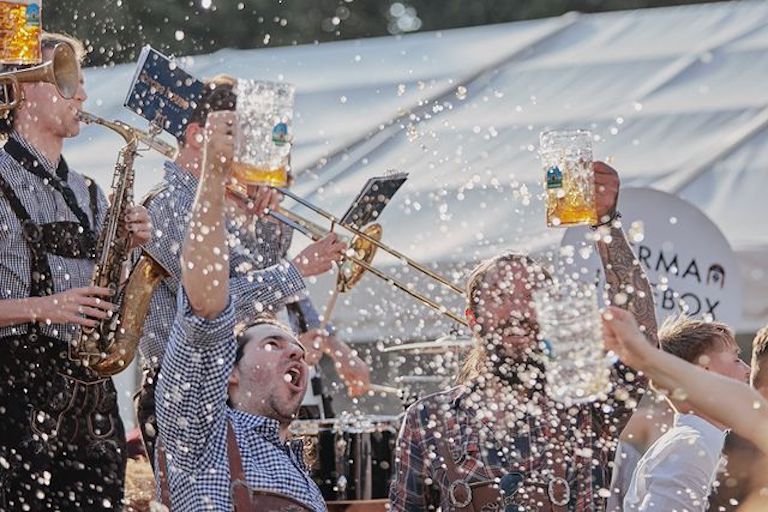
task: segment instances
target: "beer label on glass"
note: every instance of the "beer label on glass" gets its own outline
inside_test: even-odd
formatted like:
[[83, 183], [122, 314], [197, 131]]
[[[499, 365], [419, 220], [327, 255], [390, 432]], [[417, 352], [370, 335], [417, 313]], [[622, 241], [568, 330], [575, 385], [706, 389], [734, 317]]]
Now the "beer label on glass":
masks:
[[273, 127], [272, 134], [272, 140], [274, 144], [278, 146], [282, 146], [289, 142], [288, 126], [285, 122], [280, 122]]
[[562, 188], [563, 184], [563, 174], [561, 170], [556, 166], [552, 166], [547, 170], [546, 177], [546, 185], [547, 189]]
[[0, 63], [13, 65], [38, 64], [42, 61], [41, 44], [41, 0], [26, 0], [6, 1], [2, 0], [0, 4]]

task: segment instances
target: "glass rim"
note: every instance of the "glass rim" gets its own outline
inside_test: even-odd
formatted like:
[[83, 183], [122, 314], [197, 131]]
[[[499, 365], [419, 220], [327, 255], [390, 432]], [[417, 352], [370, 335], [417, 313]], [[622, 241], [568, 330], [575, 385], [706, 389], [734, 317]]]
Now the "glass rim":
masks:
[[592, 135], [592, 130], [585, 128], [564, 128], [561, 130], [545, 130], [539, 133], [540, 136], [549, 135], [554, 135], [569, 134], [573, 133], [578, 134], [587, 134]]
[[592, 134], [591, 130], [583, 128], [570, 128], [566, 129], [561, 129], [547, 130], [540, 132], [539, 136], [541, 140], [546, 137], [559, 137], [579, 135], [588, 135], [591, 140]]
[[296, 90], [296, 85], [292, 83], [284, 81], [274, 81], [258, 79], [237, 78], [238, 85], [244, 85], [257, 86], [261, 85], [271, 89], [279, 90], [281, 89], [286, 90], [293, 94]]

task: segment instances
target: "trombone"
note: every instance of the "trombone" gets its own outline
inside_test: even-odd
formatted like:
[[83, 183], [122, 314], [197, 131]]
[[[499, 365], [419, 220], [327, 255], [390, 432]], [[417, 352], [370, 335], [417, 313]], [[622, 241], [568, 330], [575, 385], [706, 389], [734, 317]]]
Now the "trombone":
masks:
[[79, 65], [74, 51], [70, 45], [65, 43], [60, 43], [54, 46], [52, 58], [45, 63], [29, 68], [0, 73], [0, 89], [4, 95], [0, 102], [0, 114], [14, 109], [22, 102], [20, 83], [25, 82], [44, 82], [54, 84], [62, 98], [71, 99], [76, 95], [79, 84]]
[[331, 228], [328, 230], [305, 218], [281, 207], [269, 211], [268, 215], [297, 230], [316, 241], [332, 233], [335, 226], [341, 227], [354, 235], [345, 258], [352, 262], [352, 268], [344, 271], [340, 268], [337, 284], [337, 292], [346, 292], [358, 282], [364, 272], [368, 271], [438, 312], [465, 326], [469, 326], [466, 319], [430, 298], [388, 275], [372, 265], [372, 261], [377, 249], [384, 251], [414, 269], [453, 291], [463, 296], [465, 291], [452, 282], [396, 250], [381, 242], [382, 229], [379, 224], [372, 224], [363, 228], [358, 228], [350, 224], [343, 223], [332, 214], [312, 204], [284, 188], [277, 188], [282, 193], [331, 222]]

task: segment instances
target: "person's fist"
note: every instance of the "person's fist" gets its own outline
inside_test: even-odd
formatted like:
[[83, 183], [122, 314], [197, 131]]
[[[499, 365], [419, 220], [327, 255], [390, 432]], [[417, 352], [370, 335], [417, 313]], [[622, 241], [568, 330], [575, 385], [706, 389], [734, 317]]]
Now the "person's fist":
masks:
[[607, 164], [600, 161], [594, 161], [593, 166], [597, 216], [599, 223], [607, 222], [615, 213], [617, 206], [620, 184], [620, 180], [617, 171]]
[[232, 163], [234, 158], [235, 138], [237, 130], [237, 118], [235, 112], [231, 111], [219, 111], [208, 114], [205, 130], [205, 142], [204, 146], [205, 158], [205, 165], [213, 170], [223, 170], [228, 177], [232, 169]]
[[641, 331], [633, 314], [616, 306], [609, 306], [603, 313], [603, 328], [604, 346], [606, 350], [612, 351], [617, 354], [623, 363], [638, 370], [643, 370], [649, 353], [657, 349], [651, 345]]

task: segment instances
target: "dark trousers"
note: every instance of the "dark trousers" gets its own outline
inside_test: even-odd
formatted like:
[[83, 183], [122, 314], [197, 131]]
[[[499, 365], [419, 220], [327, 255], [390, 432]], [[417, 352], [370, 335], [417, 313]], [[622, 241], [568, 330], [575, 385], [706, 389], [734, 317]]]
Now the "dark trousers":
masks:
[[154, 470], [155, 468], [155, 447], [158, 433], [156, 416], [155, 411], [155, 391], [157, 375], [158, 371], [154, 369], [144, 369], [141, 386], [138, 392], [134, 396], [134, 401], [139, 427], [149, 462]]
[[3, 412], [0, 424], [0, 455], [5, 461], [0, 467], [0, 511], [86, 511], [121, 510], [126, 465], [124, 428], [118, 412], [116, 391], [110, 378], [100, 379], [91, 372], [67, 361], [56, 350], [62, 342], [40, 336], [32, 340], [0, 339], [0, 408]]

